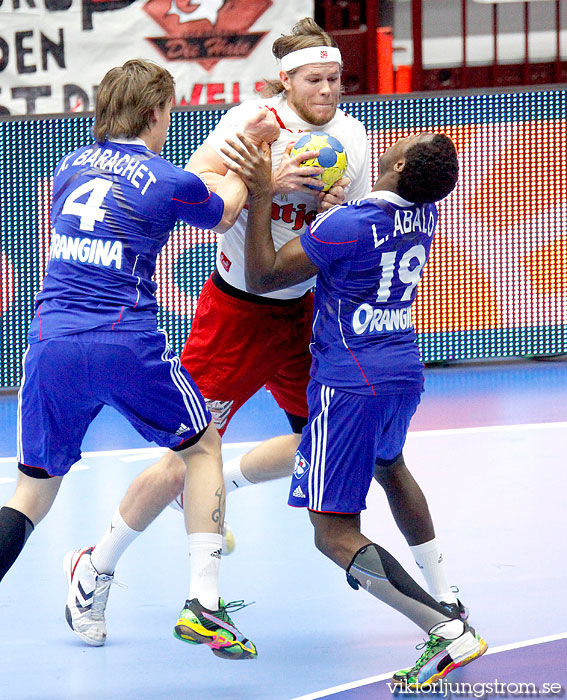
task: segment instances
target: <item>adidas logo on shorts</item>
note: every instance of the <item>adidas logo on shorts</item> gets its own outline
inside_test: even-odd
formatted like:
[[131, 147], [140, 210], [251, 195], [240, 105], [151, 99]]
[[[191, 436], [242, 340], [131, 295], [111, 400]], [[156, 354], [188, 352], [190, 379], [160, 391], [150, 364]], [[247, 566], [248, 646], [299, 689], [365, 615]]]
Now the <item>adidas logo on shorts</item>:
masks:
[[297, 498], [306, 498], [306, 496], [303, 492], [300, 486], [298, 485], [293, 492], [293, 496]]

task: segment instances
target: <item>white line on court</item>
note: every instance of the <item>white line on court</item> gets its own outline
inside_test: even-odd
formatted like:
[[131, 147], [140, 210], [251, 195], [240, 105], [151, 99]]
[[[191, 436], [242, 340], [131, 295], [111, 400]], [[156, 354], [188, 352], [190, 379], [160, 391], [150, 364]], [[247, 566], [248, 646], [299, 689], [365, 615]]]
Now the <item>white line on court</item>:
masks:
[[[164, 448], [154, 447], [148, 447], [146, 448], [138, 448], [114, 450], [83, 452], [82, 458], [114, 456], [119, 456], [121, 460], [127, 462], [142, 461], [154, 457], [158, 457], [165, 451]], [[260, 441], [254, 441], [250, 442], [245, 442], [223, 443], [223, 449], [237, 449], [248, 450], [262, 443]], [[8, 464], [10, 463], [17, 464], [17, 457], [1, 457], [0, 464]]]
[[162, 448], [148, 448], [146, 453], [138, 453], [131, 455], [122, 456], [120, 459], [121, 462], [134, 462], [141, 461], [152, 458], [158, 459], [164, 454], [165, 450]]
[[513, 643], [492, 648], [488, 648], [487, 655], [516, 649], [525, 647], [559, 640], [567, 638], [567, 632], [538, 638], [531, 639], [526, 641]]
[[[420, 438], [484, 433], [519, 432], [567, 428], [567, 422], [554, 422], [550, 423], [540, 423], [473, 427], [418, 431], [409, 431], [408, 439]], [[145, 460], [154, 456], [158, 456], [163, 452], [163, 448], [153, 447], [84, 452], [82, 458], [113, 456], [121, 456], [122, 461], [132, 462]], [[223, 443], [223, 449], [238, 449], [247, 450], [259, 445], [262, 441]], [[0, 464], [17, 463], [16, 457], [0, 457]]]
[[[160, 457], [165, 452], [165, 448], [144, 448], [147, 450], [147, 454], [138, 453], [133, 455], [129, 455], [121, 457], [120, 461], [127, 462], [131, 462], [142, 461], [153, 456]], [[222, 444], [222, 449], [233, 449], [248, 450], [262, 443], [259, 441], [255, 441], [251, 442], [227, 443]]]
[[[375, 683], [384, 680], [390, 680], [395, 671], [355, 681], [294, 698], [291, 700], [316, 700], [320, 698], [328, 697], [337, 693]], [[489, 648], [486, 654], [495, 654], [520, 648], [559, 640], [567, 638], [567, 632], [499, 646], [493, 648]]]
[[567, 428], [567, 422], [554, 422], [550, 423], [544, 423], [522, 424], [508, 425], [486, 426], [446, 429], [415, 431], [409, 431], [408, 437], [418, 438], [434, 436], [455, 435], [482, 433], [495, 433], [513, 431], [528, 431], [554, 429], [563, 429]]

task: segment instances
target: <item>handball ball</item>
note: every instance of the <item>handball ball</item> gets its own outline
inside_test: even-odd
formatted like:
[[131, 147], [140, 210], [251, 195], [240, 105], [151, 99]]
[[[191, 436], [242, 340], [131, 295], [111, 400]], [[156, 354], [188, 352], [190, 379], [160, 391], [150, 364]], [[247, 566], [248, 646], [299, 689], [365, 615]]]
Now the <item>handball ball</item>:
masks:
[[312, 176], [323, 181], [323, 191], [327, 191], [345, 174], [347, 167], [347, 157], [345, 149], [339, 140], [325, 132], [309, 132], [300, 137], [291, 151], [292, 158], [306, 151], [319, 151], [319, 157], [303, 161], [300, 166], [320, 166], [324, 168], [322, 175]]

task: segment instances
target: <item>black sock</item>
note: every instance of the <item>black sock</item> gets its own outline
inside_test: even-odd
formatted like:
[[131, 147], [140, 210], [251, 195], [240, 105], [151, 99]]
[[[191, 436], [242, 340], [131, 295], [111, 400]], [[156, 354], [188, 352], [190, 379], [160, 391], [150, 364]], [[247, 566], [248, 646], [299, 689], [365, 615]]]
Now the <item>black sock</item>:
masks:
[[11, 567], [21, 552], [29, 536], [33, 530], [34, 526], [27, 516], [19, 511], [9, 507], [5, 506], [0, 509], [0, 582]]

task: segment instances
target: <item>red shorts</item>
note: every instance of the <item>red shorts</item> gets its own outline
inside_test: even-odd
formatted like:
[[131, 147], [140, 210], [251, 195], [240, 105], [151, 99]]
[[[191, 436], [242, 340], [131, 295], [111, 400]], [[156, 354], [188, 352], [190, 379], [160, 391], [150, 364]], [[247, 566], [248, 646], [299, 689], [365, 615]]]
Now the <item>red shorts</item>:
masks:
[[181, 356], [181, 361], [206, 399], [217, 428], [222, 435], [236, 411], [264, 385], [271, 392], [279, 406], [288, 413], [306, 418], [308, 414], [306, 391], [312, 359], [309, 350], [313, 308], [313, 294], [309, 293], [294, 302], [280, 306], [239, 299], [220, 290], [209, 277], [202, 289], [190, 333]]

